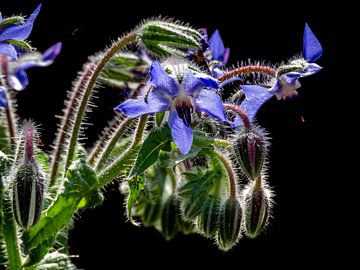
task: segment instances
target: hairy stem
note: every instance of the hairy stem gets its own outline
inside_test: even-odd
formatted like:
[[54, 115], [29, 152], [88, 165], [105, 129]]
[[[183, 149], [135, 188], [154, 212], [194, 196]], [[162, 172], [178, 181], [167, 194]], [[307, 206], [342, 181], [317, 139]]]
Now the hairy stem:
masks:
[[2, 202], [3, 204], [3, 215], [2, 219], [3, 225], [2, 229], [3, 231], [3, 236], [6, 248], [7, 257], [9, 270], [17, 270], [21, 269], [22, 262], [19, 244], [16, 228], [15, 219], [13, 214], [12, 205], [10, 198], [6, 195], [5, 195]]
[[99, 156], [95, 165], [95, 169], [96, 171], [101, 170], [115, 146], [118, 141], [123, 134], [129, 124], [131, 123], [132, 119], [130, 118], [125, 118], [121, 123], [111, 135], [108, 141], [102, 150], [102, 151]]
[[225, 81], [234, 77], [251, 73], [259, 73], [267, 75], [272, 77], [276, 77], [276, 70], [266, 66], [250, 65], [249, 66], [245, 66], [236, 68], [232, 70], [226, 72], [221, 76], [217, 79], [221, 82]]
[[237, 114], [239, 115], [242, 120], [244, 124], [245, 130], [246, 132], [250, 130], [251, 128], [251, 124], [248, 117], [247, 116], [243, 110], [239, 107], [235, 105], [226, 103], [228, 104], [223, 104], [224, 108], [227, 109], [231, 110]]
[[137, 126], [135, 130], [134, 138], [129, 148], [124, 151], [124, 153], [115, 160], [107, 167], [98, 174], [98, 182], [96, 188], [101, 188], [117, 177], [124, 172], [120, 169], [118, 169], [123, 167], [124, 165], [133, 154], [133, 152], [140, 144], [142, 140], [143, 135], [148, 116], [143, 114], [140, 118]]
[[[103, 69], [107, 63], [117, 52], [136, 40], [137, 34], [136, 32], [131, 32], [116, 42], [108, 49], [103, 53], [102, 57], [95, 62], [92, 67], [89, 67], [90, 74], [84, 77], [84, 81], [80, 83], [79, 87], [74, 90], [73, 96], [78, 98], [70, 101], [65, 112], [71, 117], [65, 117], [60, 131], [60, 137], [57, 141], [56, 149], [52, 163], [50, 177], [50, 186], [54, 185], [58, 169], [58, 164], [61, 158], [61, 154], [64, 148], [67, 151], [65, 160], [64, 173], [65, 174], [73, 159], [78, 138], [82, 123], [91, 94], [96, 84], [96, 82]], [[66, 140], [67, 133], [70, 134], [68, 143]], [[66, 147], [61, 146], [66, 143]], [[72, 108], [75, 104], [76, 108]]]
[[[10, 95], [9, 90], [6, 90], [5, 93], [6, 101], [7, 105], [5, 109], [5, 113], [6, 117], [8, 132], [10, 137], [11, 147], [14, 147], [15, 143], [15, 137], [17, 133], [17, 127], [16, 123], [17, 123], [14, 105], [11, 98], [11, 93]], [[1, 81], [2, 85], [7, 86], [8, 86], [7, 78], [8, 76], [8, 57], [0, 54], [1, 71], [0, 74], [2, 75], [2, 79]]]
[[217, 151], [215, 151], [216, 158], [221, 162], [226, 171], [228, 177], [229, 185], [230, 197], [232, 198], [236, 198], [237, 191], [236, 187], [236, 176], [231, 164], [229, 160], [221, 153]]

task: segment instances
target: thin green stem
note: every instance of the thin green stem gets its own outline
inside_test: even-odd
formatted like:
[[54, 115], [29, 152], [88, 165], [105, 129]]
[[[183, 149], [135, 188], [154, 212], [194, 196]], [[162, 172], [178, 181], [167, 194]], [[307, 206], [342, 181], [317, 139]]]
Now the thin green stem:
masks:
[[[13, 103], [12, 104], [11, 94], [6, 89], [5, 94], [6, 102], [7, 106], [5, 108], [5, 112], [7, 124], [8, 131], [10, 137], [11, 147], [14, 147], [15, 143], [15, 137], [17, 133], [16, 117], [15, 113], [15, 109]], [[8, 74], [8, 57], [0, 54], [1, 71], [0, 73], [2, 77], [1, 83], [6, 87], [8, 84], [7, 80]]]
[[[54, 185], [55, 183], [60, 160], [64, 148], [67, 151], [65, 160], [64, 175], [65, 175], [68, 168], [73, 160], [77, 143], [83, 120], [92, 92], [96, 84], [96, 82], [104, 67], [117, 52], [136, 40], [137, 32], [131, 32], [120, 39], [104, 52], [101, 58], [96, 61], [93, 67], [89, 67], [90, 74], [84, 77], [84, 81], [80, 82], [73, 95], [74, 97], [68, 104], [58, 140], [55, 149], [54, 157], [52, 163], [50, 177], [50, 186]], [[68, 142], [66, 139], [67, 134], [70, 134]], [[65, 148], [62, 146], [66, 144]]]
[[3, 215], [2, 219], [3, 225], [2, 229], [3, 231], [3, 236], [6, 248], [7, 257], [9, 270], [17, 270], [21, 269], [22, 261], [17, 233], [14, 215], [13, 216], [12, 204], [10, 198], [6, 195], [5, 195], [2, 202], [3, 204]]
[[124, 153], [115, 160], [107, 167], [98, 174], [98, 182], [94, 188], [98, 189], [103, 187], [111, 181], [123, 173], [122, 169], [125, 163], [132, 159], [133, 154], [137, 147], [141, 144], [144, 131], [148, 116], [143, 114], [140, 118], [137, 126], [135, 130], [134, 138], [131, 144], [128, 149], [124, 151]]
[[229, 160], [221, 153], [217, 151], [215, 151], [216, 158], [221, 162], [226, 171], [228, 177], [230, 196], [232, 198], [236, 198], [237, 190], [236, 179], [236, 175]]
[[112, 151], [116, 145], [116, 144], [120, 138], [124, 133], [124, 132], [129, 124], [131, 123], [132, 119], [130, 118], [125, 118], [121, 123], [111, 135], [108, 141], [102, 150], [97, 160], [95, 165], [95, 169], [96, 171], [101, 170], [101, 169], [107, 160]]

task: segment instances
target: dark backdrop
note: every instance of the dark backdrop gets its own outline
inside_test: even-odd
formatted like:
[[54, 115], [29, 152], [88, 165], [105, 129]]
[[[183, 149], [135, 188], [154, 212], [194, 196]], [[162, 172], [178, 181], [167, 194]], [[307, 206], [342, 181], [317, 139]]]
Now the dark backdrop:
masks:
[[[263, 60], [274, 63], [284, 60], [301, 51], [304, 25], [307, 21], [324, 46], [324, 54], [319, 63], [325, 68], [314, 76], [303, 79], [299, 97], [287, 102], [279, 102], [274, 99], [267, 103], [258, 114], [258, 120], [271, 134], [271, 141], [269, 182], [276, 194], [272, 221], [266, 232], [255, 240], [243, 239], [234, 249], [227, 253], [220, 252], [212, 242], [196, 235], [176, 237], [173, 241], [166, 242], [156, 230], [134, 227], [125, 221], [123, 201], [115, 183], [107, 188], [104, 205], [94, 210], [81, 212], [70, 235], [71, 253], [80, 255], [72, 260], [82, 269], [125, 269], [125, 261], [131, 263], [136, 270], [145, 267], [163, 269], [184, 267], [184, 269], [210, 269], [220, 266], [234, 265], [238, 268], [249, 265], [256, 269], [266, 266], [292, 267], [332, 261], [338, 258], [322, 251], [330, 252], [334, 247], [334, 235], [328, 223], [334, 218], [331, 203], [332, 197], [326, 188], [333, 183], [324, 175], [330, 165], [325, 163], [326, 133], [330, 108], [328, 98], [334, 94], [335, 86], [330, 83], [337, 58], [338, 27], [331, 10], [324, 11], [310, 3], [294, 2], [283, 5], [271, 2], [265, 5], [255, 1], [234, 4], [227, 1], [205, 4], [194, 1], [190, 3], [171, 1], [164, 5], [151, 1], [144, 4], [138, 1], [130, 0], [126, 7], [121, 6], [122, 1], [95, 0], [43, 1], [43, 8], [35, 24], [31, 37], [32, 45], [42, 50], [58, 41], [63, 41], [63, 50], [55, 64], [48, 68], [29, 71], [30, 85], [25, 91], [18, 94], [19, 115], [23, 118], [31, 118], [41, 125], [44, 147], [48, 150], [55, 136], [57, 120], [54, 116], [60, 114], [67, 89], [89, 55], [101, 50], [125, 31], [129, 30], [145, 18], [160, 15], [174, 17], [198, 27], [207, 27], [211, 32], [218, 27], [226, 45], [231, 47], [230, 61], [235, 64], [239, 60]], [[97, 107], [91, 117], [95, 124], [87, 129], [88, 146], [92, 144], [108, 119], [113, 115], [112, 109], [118, 102], [117, 91], [102, 88], [99, 94]], [[0, 9], [3, 14], [30, 14], [39, 1], [1, 0]]]

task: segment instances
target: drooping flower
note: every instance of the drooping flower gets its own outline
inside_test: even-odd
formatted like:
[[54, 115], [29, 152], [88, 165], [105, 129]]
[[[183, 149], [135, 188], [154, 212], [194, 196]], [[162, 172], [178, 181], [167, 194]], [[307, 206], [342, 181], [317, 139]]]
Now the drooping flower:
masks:
[[17, 23], [10, 23], [2, 24], [3, 20], [0, 13], [0, 53], [8, 56], [12, 58], [12, 59], [16, 59], [21, 51], [16, 44], [20, 41], [23, 41], [28, 38], [32, 30], [34, 22], [41, 8], [41, 3], [31, 15], [25, 22], [21, 24]]
[[[313, 62], [320, 58], [322, 54], [322, 46], [308, 25], [306, 23], [303, 38], [303, 56], [304, 58], [291, 61], [289, 65], [280, 66], [277, 72], [277, 77], [273, 83], [272, 87], [268, 88], [257, 85], [242, 85], [241, 88], [244, 92], [245, 98], [241, 104], [241, 107], [252, 122], [257, 112], [264, 103], [274, 96], [276, 96], [278, 100], [290, 98], [295, 96], [298, 94], [296, 90], [301, 87], [299, 80], [300, 78], [312, 75], [321, 70], [321, 67]], [[234, 122], [235, 126], [241, 126], [242, 124], [240, 117], [236, 117]]]
[[10, 69], [9, 74], [7, 80], [10, 87], [15, 90], [19, 91], [24, 90], [29, 83], [27, 73], [26, 75], [26, 70], [35, 67], [45, 67], [51, 65], [61, 50], [62, 44], [59, 42], [47, 49], [43, 54], [37, 53], [33, 53], [25, 54], [15, 61], [9, 62]]
[[170, 111], [168, 123], [171, 130], [172, 136], [181, 153], [185, 154], [189, 152], [191, 148], [193, 137], [191, 128], [192, 112], [195, 110], [205, 113], [221, 121], [227, 121], [220, 96], [213, 90], [218, 88], [217, 80], [210, 76], [196, 71], [190, 68], [187, 64], [183, 64], [174, 66], [168, 66], [169, 73], [166, 72], [158, 62], [153, 62], [150, 69], [150, 80], [149, 84], [153, 88], [147, 96], [147, 98], [133, 99], [128, 100], [116, 107], [116, 109], [121, 111], [129, 117], [137, 117], [141, 115], [166, 111]]

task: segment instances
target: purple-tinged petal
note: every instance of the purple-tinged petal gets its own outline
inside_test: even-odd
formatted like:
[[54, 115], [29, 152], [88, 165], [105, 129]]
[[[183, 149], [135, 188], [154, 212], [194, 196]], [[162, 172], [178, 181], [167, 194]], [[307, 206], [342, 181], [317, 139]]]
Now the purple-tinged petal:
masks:
[[226, 65], [228, 61], [230, 54], [230, 48], [226, 48], [224, 54], [223, 64]]
[[215, 78], [217, 78], [223, 75], [225, 71], [222, 69], [221, 69], [220, 65], [212, 65], [211, 68], [211, 75]]
[[137, 117], [141, 115], [154, 113], [164, 111], [168, 109], [170, 103], [168, 99], [164, 97], [161, 93], [153, 91], [149, 94], [147, 98], [147, 103], [144, 98], [138, 99], [129, 99], [124, 102], [116, 107], [115, 109], [121, 111], [126, 115], [133, 118]]
[[28, 77], [25, 71], [23, 70], [17, 70], [17, 71], [13, 73], [8, 76], [8, 82], [12, 89], [19, 91], [24, 90], [27, 86], [29, 83]]
[[13, 45], [10, 44], [5, 41], [6, 42], [0, 42], [0, 54], [3, 54], [8, 56], [12, 58], [13, 59], [17, 59], [17, 54], [16, 50]]
[[207, 90], [205, 89], [201, 91], [198, 94], [195, 99], [196, 106], [196, 110], [204, 112], [209, 115], [221, 121], [225, 121], [227, 120], [222, 103], [221, 97], [215, 92], [211, 90]]
[[150, 78], [150, 83], [156, 87], [156, 88], [165, 92], [166, 93], [170, 94], [172, 97], [176, 95], [178, 91], [178, 87], [175, 81], [170, 75], [166, 73], [159, 63], [160, 62], [154, 61], [151, 66], [149, 72], [151, 79]]
[[53, 63], [53, 62], [55, 59], [59, 54], [61, 52], [62, 44], [60, 41], [49, 48], [43, 53], [42, 60], [44, 62], [49, 62], [49, 64]]
[[1, 12], [0, 13], [0, 24], [3, 20], [3, 18]]
[[243, 79], [239, 77], [232, 77], [228, 79], [223, 81], [219, 84], [220, 89], [221, 88], [228, 84], [238, 81], [242, 81]]
[[213, 34], [210, 39], [210, 49], [213, 59], [216, 60], [223, 62], [224, 61], [224, 57], [225, 49], [224, 45], [218, 30], [216, 30]]
[[253, 121], [257, 112], [263, 104], [271, 98], [274, 94], [274, 93], [267, 88], [256, 85], [242, 85], [241, 88], [244, 92], [245, 94], [245, 98], [242, 102], [240, 106], [248, 117], [250, 121]]
[[314, 62], [320, 58], [323, 52], [322, 47], [319, 41], [314, 34], [308, 25], [306, 23], [303, 38], [303, 55], [306, 61], [310, 62], [310, 63]]
[[[0, 107], [6, 108], [7, 106], [6, 92], [4, 91], [6, 91], [5, 88], [0, 86]], [[1, 23], [1, 19], [0, 21]]]
[[168, 123], [171, 130], [172, 136], [175, 143], [179, 149], [182, 154], [187, 154], [190, 152], [192, 144], [193, 138], [193, 136], [192, 131], [190, 127], [186, 126], [181, 118], [179, 118], [178, 113], [175, 111], [171, 111], [170, 114]]
[[301, 73], [301, 77], [304, 77], [312, 75], [318, 72], [323, 68], [318, 65], [314, 63], [308, 63], [305, 68]]
[[30, 34], [32, 30], [33, 26], [33, 24], [41, 8], [41, 4], [40, 4], [31, 15], [24, 24], [20, 25], [17, 25], [6, 28], [0, 35], [0, 41], [9, 40], [25, 40]]
[[188, 69], [185, 74], [182, 82], [187, 93], [192, 94], [206, 87], [217, 89], [219, 88], [218, 83], [216, 79], [210, 76], [203, 73], [200, 73], [190, 69]]
[[282, 75], [280, 79], [285, 81], [286, 83], [290, 85], [294, 85], [298, 79], [303, 75], [298, 72], [289, 72], [287, 73], [283, 75]]

